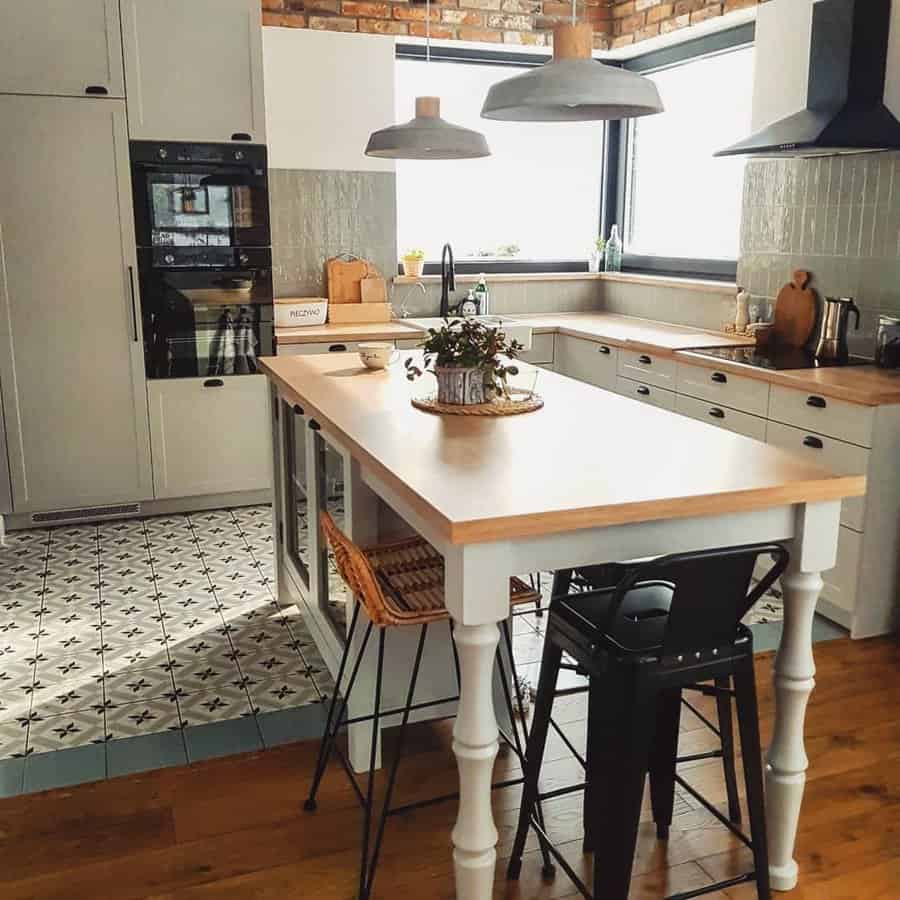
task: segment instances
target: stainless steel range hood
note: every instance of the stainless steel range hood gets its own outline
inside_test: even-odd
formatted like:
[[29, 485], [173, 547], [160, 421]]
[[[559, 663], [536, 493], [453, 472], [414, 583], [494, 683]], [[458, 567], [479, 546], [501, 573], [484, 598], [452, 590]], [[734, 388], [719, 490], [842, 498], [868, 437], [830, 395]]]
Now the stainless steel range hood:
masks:
[[900, 149], [900, 121], [887, 102], [900, 114], [900, 100], [892, 96], [886, 101], [886, 90], [894, 92], [900, 79], [900, 10], [892, 9], [891, 0], [773, 0], [759, 8], [756, 37], [756, 79], [754, 97], [754, 123], [765, 124], [750, 137], [715, 154], [719, 156], [823, 156]]

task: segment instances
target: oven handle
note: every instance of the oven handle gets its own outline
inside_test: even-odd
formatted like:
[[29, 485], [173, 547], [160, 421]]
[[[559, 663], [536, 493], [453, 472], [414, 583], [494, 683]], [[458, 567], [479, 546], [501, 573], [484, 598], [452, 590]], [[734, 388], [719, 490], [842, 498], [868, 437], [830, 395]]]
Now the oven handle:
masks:
[[128, 273], [130, 292], [131, 306], [133, 329], [133, 343], [139, 343], [139, 339], [136, 304], [136, 296], [134, 278], [134, 266], [128, 265]]

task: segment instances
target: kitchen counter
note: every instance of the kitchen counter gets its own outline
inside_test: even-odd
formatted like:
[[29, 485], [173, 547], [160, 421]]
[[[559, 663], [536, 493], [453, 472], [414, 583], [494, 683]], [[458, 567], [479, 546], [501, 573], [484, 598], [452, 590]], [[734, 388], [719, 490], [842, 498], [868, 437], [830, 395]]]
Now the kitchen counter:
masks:
[[411, 326], [403, 324], [401, 320], [392, 320], [391, 322], [374, 324], [327, 324], [319, 326], [307, 326], [291, 328], [275, 327], [275, 336], [276, 344], [297, 344], [342, 341], [385, 341], [416, 338], [421, 332]]

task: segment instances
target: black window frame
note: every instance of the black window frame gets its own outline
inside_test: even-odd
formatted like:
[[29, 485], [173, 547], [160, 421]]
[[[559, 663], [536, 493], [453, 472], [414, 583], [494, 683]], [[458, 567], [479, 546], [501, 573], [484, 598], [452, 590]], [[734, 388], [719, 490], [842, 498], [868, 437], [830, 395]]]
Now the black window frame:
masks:
[[[662, 49], [648, 52], [626, 60], [603, 62], [644, 74], [662, 70], [750, 46], [755, 42], [755, 23], [751, 22]], [[601, 190], [598, 235], [608, 235], [613, 223], [619, 223], [621, 235], [627, 230], [624, 220], [629, 131], [629, 121], [606, 121], [601, 161]], [[720, 260], [662, 257], [631, 254], [626, 251], [623, 256], [623, 272], [664, 276], [688, 277], [731, 282], [736, 278], [737, 260]], [[588, 260], [462, 259], [455, 262], [457, 273], [470, 274], [587, 273]], [[435, 62], [509, 66], [513, 68], [538, 67], [550, 59], [549, 54], [529, 53], [440, 45], [431, 47], [430, 58]], [[426, 60], [425, 45], [397, 43], [395, 54], [397, 59]], [[425, 260], [423, 275], [440, 274], [440, 261]], [[398, 265], [398, 273], [402, 274], [402, 267]]]

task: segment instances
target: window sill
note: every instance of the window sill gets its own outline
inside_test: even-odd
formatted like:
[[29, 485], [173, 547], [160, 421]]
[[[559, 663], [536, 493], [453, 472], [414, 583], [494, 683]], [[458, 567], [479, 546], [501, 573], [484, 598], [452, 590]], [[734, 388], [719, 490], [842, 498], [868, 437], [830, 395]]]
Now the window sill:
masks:
[[[517, 273], [487, 274], [487, 283], [565, 281], [589, 280], [617, 282], [645, 285], [649, 287], [666, 287], [710, 293], [732, 294], [737, 291], [736, 283], [699, 279], [652, 275], [628, 272], [613, 273], [563, 272], [549, 273]], [[400, 285], [421, 283], [426, 284], [439, 284], [441, 279], [440, 275], [424, 275], [419, 277], [399, 276], [393, 278], [394, 284]], [[456, 282], [466, 284], [477, 283], [481, 275], [471, 274], [456, 274]]]

